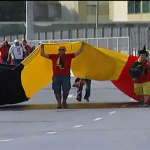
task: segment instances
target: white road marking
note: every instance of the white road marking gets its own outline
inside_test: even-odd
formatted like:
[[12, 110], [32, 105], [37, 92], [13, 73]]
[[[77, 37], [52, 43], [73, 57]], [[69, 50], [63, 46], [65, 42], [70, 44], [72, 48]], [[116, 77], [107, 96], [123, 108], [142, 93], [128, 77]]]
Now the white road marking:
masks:
[[75, 125], [77, 126], [73, 126], [73, 128], [78, 128], [84, 126], [82, 125]]
[[47, 134], [54, 134], [58, 132], [56, 132], [47, 132]]
[[98, 84], [100, 83], [97, 81], [93, 81], [93, 83]]
[[0, 140], [0, 142], [6, 142], [14, 140], [12, 139], [3, 139], [5, 140]]
[[70, 94], [69, 93], [68, 98], [75, 98], [77, 96], [72, 95], [74, 94]]
[[115, 111], [113, 111], [109, 113], [111, 115], [117, 112]]
[[97, 121], [103, 119], [101, 118], [97, 118], [92, 121]]

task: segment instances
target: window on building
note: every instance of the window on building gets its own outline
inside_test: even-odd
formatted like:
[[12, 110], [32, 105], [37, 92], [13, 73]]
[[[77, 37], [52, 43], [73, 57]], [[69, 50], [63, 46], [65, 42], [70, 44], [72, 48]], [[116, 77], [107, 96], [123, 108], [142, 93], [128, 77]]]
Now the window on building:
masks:
[[141, 1], [135, 1], [135, 15], [137, 13], [141, 13]]
[[148, 1], [143, 1], [142, 4], [142, 13], [149, 13], [150, 11], [150, 2]]
[[128, 12], [129, 14], [133, 14], [134, 12], [134, 1], [128, 1]]
[[136, 14], [141, 13], [141, 1], [128, 1], [128, 14]]
[[96, 5], [87, 5], [87, 14], [90, 15], [96, 15]]

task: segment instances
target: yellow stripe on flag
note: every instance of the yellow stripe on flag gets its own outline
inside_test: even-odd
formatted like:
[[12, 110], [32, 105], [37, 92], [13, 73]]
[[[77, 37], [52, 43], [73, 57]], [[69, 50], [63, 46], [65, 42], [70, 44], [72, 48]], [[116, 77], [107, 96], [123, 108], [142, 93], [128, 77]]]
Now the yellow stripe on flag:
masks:
[[[77, 57], [73, 59], [72, 63], [71, 68], [75, 76], [82, 78], [85, 78], [97, 80], [117, 80], [119, 77], [127, 61], [129, 56], [125, 54], [120, 53], [102, 48], [97, 48], [87, 44], [86, 43], [85, 48], [81, 54]], [[44, 58], [40, 56], [40, 54], [41, 46], [39, 46], [31, 55], [22, 62], [25, 66], [22, 72], [22, 84], [26, 93], [27, 96], [31, 98], [33, 95], [46, 86], [52, 82], [52, 61], [49, 59]], [[81, 46], [82, 42], [75, 42], [73, 43], [58, 43], [44, 44], [45, 46], [45, 52], [48, 54], [54, 54], [58, 53], [58, 48], [61, 46], [65, 46], [67, 50], [67, 53], [77, 52], [78, 50]]]

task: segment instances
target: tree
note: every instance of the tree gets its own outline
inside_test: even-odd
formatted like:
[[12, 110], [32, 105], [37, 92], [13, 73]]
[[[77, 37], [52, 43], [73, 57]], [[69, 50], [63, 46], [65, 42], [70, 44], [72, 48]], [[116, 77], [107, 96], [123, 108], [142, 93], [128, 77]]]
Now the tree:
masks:
[[0, 20], [1, 22], [10, 21], [25, 21], [26, 19], [26, 1], [1, 1], [0, 4]]

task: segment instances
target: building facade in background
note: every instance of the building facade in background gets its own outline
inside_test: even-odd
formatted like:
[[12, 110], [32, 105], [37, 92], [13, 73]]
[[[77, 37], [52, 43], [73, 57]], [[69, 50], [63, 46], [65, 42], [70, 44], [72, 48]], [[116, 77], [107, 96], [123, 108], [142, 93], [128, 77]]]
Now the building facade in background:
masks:
[[[96, 1], [35, 1], [36, 6], [35, 8], [36, 10], [41, 9], [41, 11], [39, 11], [39, 15], [37, 12], [36, 16], [40, 15], [42, 11], [43, 12], [43, 16], [47, 16], [48, 20], [62, 21], [73, 22], [85, 22], [94, 23], [96, 20]], [[117, 21], [150, 21], [150, 1], [98, 1], [99, 6], [98, 7], [98, 17], [99, 23], [107, 23]]]
[[55, 21], [53, 22], [57, 21], [60, 21], [61, 19], [61, 3], [60, 5], [59, 1], [33, 1], [34, 3], [34, 11], [33, 9], [34, 15], [34, 21]]
[[[96, 13], [97, 11], [99, 23], [107, 23], [117, 21], [150, 21], [150, 1], [33, 1], [34, 21], [43, 22], [82, 22], [95, 23], [96, 21]], [[24, 22], [26, 19], [26, 1], [2, 1], [0, 4], [0, 22], [13, 22], [17, 21], [18, 22]], [[98, 7], [96, 5], [98, 2]], [[17, 9], [13, 10], [15, 9], [13, 8], [19, 8]], [[98, 8], [98, 11], [97, 10], [96, 8]], [[18, 7], [21, 6], [23, 7]]]

